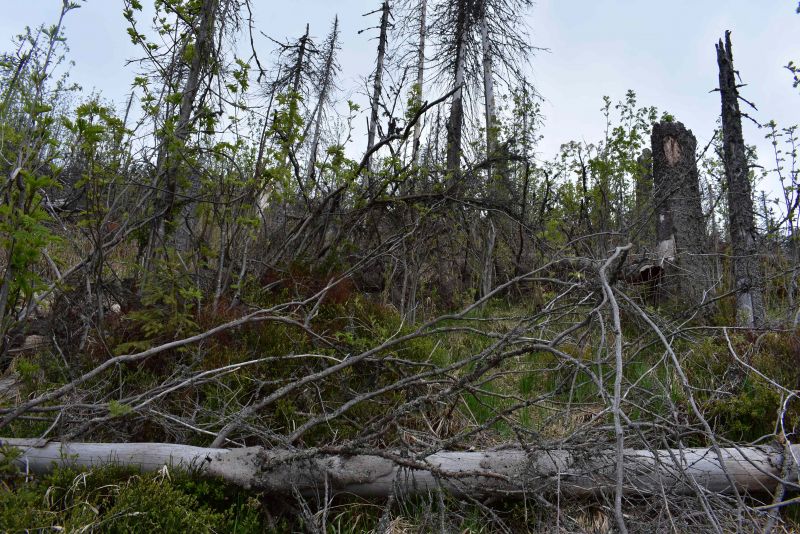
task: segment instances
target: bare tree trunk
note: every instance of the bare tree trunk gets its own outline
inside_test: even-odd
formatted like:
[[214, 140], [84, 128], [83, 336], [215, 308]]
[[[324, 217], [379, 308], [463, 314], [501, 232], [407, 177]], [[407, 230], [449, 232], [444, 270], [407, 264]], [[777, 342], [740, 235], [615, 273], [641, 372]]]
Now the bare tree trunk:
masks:
[[[293, 97], [290, 102], [290, 111], [294, 113], [299, 113], [297, 100], [300, 96], [303, 69], [309, 43], [310, 25], [307, 23], [305, 34], [300, 38], [297, 59], [291, 70], [293, 74], [291, 89]], [[288, 166], [290, 157], [288, 153], [283, 157], [283, 165]], [[302, 189], [301, 193], [305, 196], [305, 191], [301, 184]]]
[[710, 268], [705, 259], [708, 251], [696, 160], [696, 140], [693, 134], [678, 122], [662, 122], [654, 125], [652, 135], [653, 180], [658, 196], [658, 250], [669, 263], [669, 256], [674, 257], [673, 267], [666, 269], [666, 285], [684, 301], [694, 306], [703, 301], [712, 284], [709, 276]]
[[747, 327], [761, 327], [765, 320], [765, 309], [763, 299], [763, 282], [757, 252], [756, 233], [753, 214], [753, 202], [745, 144], [743, 138], [736, 75], [733, 64], [731, 40], [729, 30], [725, 35], [725, 43], [721, 39], [716, 46], [722, 109], [724, 165], [728, 188], [729, 222], [733, 255], [733, 272], [736, 291], [737, 325]]
[[649, 149], [644, 149], [641, 155], [637, 160], [638, 167], [638, 171], [635, 177], [635, 213], [633, 223], [637, 229], [637, 240], [639, 244], [645, 244], [650, 245], [655, 239], [653, 219], [651, 217], [653, 205], [653, 170], [652, 151]]
[[800, 323], [800, 306], [797, 305], [797, 298], [800, 293], [799, 289], [798, 278], [800, 275], [800, 243], [798, 243], [798, 235], [793, 231], [789, 241], [790, 259], [794, 268], [792, 273], [787, 292], [789, 296], [789, 304], [788, 319], [794, 328], [797, 328]]
[[463, 101], [463, 88], [466, 72], [466, 60], [467, 16], [467, 9], [463, 0], [459, 0], [456, 29], [455, 86], [456, 90], [454, 94], [447, 126], [447, 149], [446, 168], [449, 173], [456, 174], [460, 173], [462, 132], [464, 116]]
[[[416, 85], [417, 97], [419, 106], [423, 101], [423, 92], [427, 27], [427, 0], [420, 0], [419, 8], [419, 15], [420, 19]], [[412, 160], [415, 164], [419, 164], [419, 153], [422, 131], [422, 121], [418, 121], [414, 127], [413, 141]]]
[[[493, 60], [488, 28], [488, 7], [484, 1], [480, 28], [483, 53], [482, 61], [483, 73], [486, 136], [487, 180], [486, 184], [487, 190], [487, 197], [490, 202], [497, 201], [496, 182], [492, 160], [496, 155], [498, 133], [496, 121], [497, 116], [493, 74]], [[491, 292], [493, 280], [493, 263], [496, 234], [496, 230], [491, 211], [488, 216], [489, 230], [485, 243], [483, 267], [481, 277], [481, 297]]]
[[297, 61], [294, 68], [294, 76], [292, 84], [292, 90], [295, 94], [299, 94], [305, 56], [309, 39], [310, 25], [307, 24], [305, 33], [301, 38]]
[[373, 85], [373, 92], [371, 100], [371, 111], [367, 143], [367, 153], [374, 146], [379, 118], [379, 111], [380, 101], [383, 91], [383, 75], [388, 36], [388, 29], [390, 9], [388, 0], [384, 0], [381, 9], [381, 17], [376, 70]]
[[[521, 498], [535, 492], [581, 497], [611, 492], [617, 487], [617, 450], [604, 449], [591, 454], [561, 450], [526, 451], [518, 449], [466, 452], [441, 452], [416, 460], [386, 451], [369, 454], [328, 454], [309, 457], [302, 451], [271, 450], [255, 447], [228, 450], [159, 443], [67, 443], [3, 438], [2, 444], [20, 449], [23, 454], [14, 461], [24, 471], [40, 474], [50, 472], [57, 466], [88, 468], [112, 464], [153, 472], [165, 466], [195, 468], [200, 476], [219, 477], [234, 485], [275, 494], [291, 494], [295, 489], [306, 495], [315, 493], [328, 484], [334, 493], [345, 493], [369, 497], [386, 497], [392, 494], [418, 494], [445, 488], [458, 495], [490, 495]], [[651, 451], [624, 449], [623, 454], [623, 492], [632, 495], [653, 494], [690, 495], [702, 490], [721, 493], [741, 492], [770, 493], [782, 482], [783, 450], [769, 447], [735, 447], [721, 449], [722, 466], [716, 453], [706, 447]], [[795, 457], [800, 456], [800, 444], [790, 447]], [[796, 479], [798, 470], [794, 466], [787, 479]]]
[[488, 295], [492, 290], [493, 286], [494, 252], [496, 241], [496, 228], [490, 214], [487, 221], [489, 226], [488, 233], [485, 239], [485, 244], [482, 269], [481, 286], [481, 297]]
[[317, 154], [318, 152], [325, 106], [329, 96], [336, 68], [336, 59], [335, 57], [339, 31], [339, 23], [337, 15], [330, 35], [322, 75], [320, 80], [319, 99], [317, 105], [317, 112], [315, 120], [315, 127], [306, 171], [307, 183], [307, 190], [313, 192], [315, 184]]
[[530, 186], [530, 164], [526, 161], [524, 165], [523, 176], [523, 186], [522, 195], [520, 201], [520, 218], [518, 222], [518, 242], [515, 262], [513, 274], [514, 279], [523, 273], [522, 260], [525, 247], [525, 225], [527, 221], [528, 198]]
[[[489, 39], [488, 22], [488, 16], [486, 4], [484, 1], [484, 11], [481, 23], [481, 35], [483, 51], [483, 62], [482, 60], [485, 104], [486, 142], [486, 151], [487, 159], [492, 158], [495, 154], [498, 134], [496, 120], [497, 117], [493, 75], [493, 61], [491, 43]], [[492, 175], [491, 164], [487, 167], [490, 180]]]
[[709, 199], [710, 205], [709, 217], [711, 221], [711, 239], [710, 243], [713, 260], [713, 266], [712, 277], [715, 282], [719, 282], [722, 278], [722, 266], [719, 252], [720, 250], [720, 231], [717, 224], [715, 210], [716, 204], [711, 184], [707, 182], [707, 194]]

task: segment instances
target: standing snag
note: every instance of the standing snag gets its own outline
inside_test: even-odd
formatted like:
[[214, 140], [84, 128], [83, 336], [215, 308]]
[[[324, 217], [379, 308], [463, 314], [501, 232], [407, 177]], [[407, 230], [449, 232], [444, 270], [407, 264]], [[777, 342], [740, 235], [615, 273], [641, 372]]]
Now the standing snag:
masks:
[[[374, 147], [379, 117], [380, 100], [383, 94], [383, 84], [384, 66], [387, 48], [390, 11], [390, 6], [388, 1], [384, 1], [381, 6], [380, 10], [381, 14], [380, 30], [377, 53], [376, 69], [373, 81], [373, 91], [371, 99], [371, 111], [369, 125], [367, 144], [367, 152]], [[371, 168], [371, 157], [368, 164]], [[392, 135], [391, 131], [386, 135]]]
[[721, 39], [716, 46], [719, 75], [719, 87], [722, 105], [723, 155], [725, 172], [728, 189], [729, 221], [733, 259], [734, 284], [737, 291], [736, 300], [737, 325], [747, 327], [761, 327], [765, 322], [765, 309], [763, 299], [762, 277], [757, 254], [756, 233], [753, 214], [753, 204], [746, 150], [743, 138], [736, 74], [733, 64], [730, 30], [725, 35], [725, 43]]
[[657, 259], [667, 267], [665, 281], [667, 292], [680, 296], [687, 304], [697, 305], [706, 299], [706, 294], [713, 284], [708, 278], [705, 259], [707, 248], [705, 226], [698, 181], [698, 172], [695, 155], [697, 142], [693, 134], [680, 123], [662, 121], [654, 125], [652, 135], [652, 167], [657, 219]]

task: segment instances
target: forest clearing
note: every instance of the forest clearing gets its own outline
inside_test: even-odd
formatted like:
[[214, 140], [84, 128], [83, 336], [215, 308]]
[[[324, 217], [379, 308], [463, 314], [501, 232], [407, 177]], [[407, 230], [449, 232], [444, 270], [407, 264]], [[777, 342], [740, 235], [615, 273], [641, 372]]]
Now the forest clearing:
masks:
[[[734, 56], [737, 31], [721, 31], [702, 53], [714, 68], [715, 87], [684, 87], [714, 95], [716, 126], [640, 104], [636, 92], [600, 100], [601, 139], [563, 142], [555, 154], [544, 154], [545, 101], [530, 68], [547, 46], [530, 36], [539, 6], [532, 0], [376, 0], [359, 4], [359, 42], [337, 14], [321, 38], [304, 19], [302, 32], [285, 39], [260, 30], [255, 0], [118, 0], [126, 35], [137, 56], [117, 58], [131, 74], [124, 103], [74, 84], [67, 26], [98, 0], [57, 0], [49, 23], [8, 35], [0, 55], [0, 362], [0, 532], [621, 533], [800, 532], [800, 185], [797, 126], [766, 119], [748, 92], [756, 85]], [[351, 85], [339, 62], [363, 43], [369, 43], [370, 71]], [[800, 67], [791, 62], [776, 66], [799, 100]], [[800, 23], [800, 5], [779, 8]], [[754, 124], [762, 139], [747, 138]]]

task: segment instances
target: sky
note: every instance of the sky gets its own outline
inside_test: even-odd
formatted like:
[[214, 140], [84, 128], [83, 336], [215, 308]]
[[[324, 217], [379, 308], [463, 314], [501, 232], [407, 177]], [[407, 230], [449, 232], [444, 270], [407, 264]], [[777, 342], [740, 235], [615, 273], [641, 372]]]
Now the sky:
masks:
[[[530, 58], [532, 79], [543, 98], [545, 123], [539, 158], [553, 158], [561, 144], [570, 140], [599, 141], [603, 134], [602, 96], [609, 95], [613, 101], [621, 100], [629, 88], [637, 93], [639, 103], [669, 112], [696, 134], [699, 147], [705, 146], [714, 131], [720, 108], [718, 93], [710, 92], [718, 85], [714, 44], [728, 29], [732, 31], [734, 62], [747, 86], [741, 89], [742, 95], [759, 107], [752, 115], [761, 122], [773, 120], [784, 126], [800, 123], [800, 88], [793, 88], [791, 74], [783, 67], [792, 59], [800, 62], [800, 15], [796, 14], [797, 0], [673, 0], [669, 2], [646, 0], [538, 0], [527, 18], [532, 45], [547, 49]], [[342, 32], [341, 56], [343, 99], [361, 87], [374, 65], [375, 43], [370, 33], [358, 34], [358, 30], [375, 24], [361, 15], [378, 7], [380, 0], [254, 0], [256, 28], [276, 39], [297, 38], [309, 22], [312, 34], [322, 41], [335, 15], [339, 14]], [[75, 63], [70, 76], [88, 92], [95, 90], [121, 106], [129, 92], [134, 70], [125, 61], [140, 56], [126, 34], [121, 0], [86, 0], [80, 9], [69, 14], [65, 24], [70, 56]], [[62, 0], [0, 0], [0, 46], [9, 51], [12, 37], [28, 25], [56, 22]], [[764, 132], [745, 120], [745, 140], [758, 146], [763, 166], [774, 167]], [[775, 183], [764, 183], [763, 188], [774, 191]], [[260, 57], [270, 58], [266, 45]]]

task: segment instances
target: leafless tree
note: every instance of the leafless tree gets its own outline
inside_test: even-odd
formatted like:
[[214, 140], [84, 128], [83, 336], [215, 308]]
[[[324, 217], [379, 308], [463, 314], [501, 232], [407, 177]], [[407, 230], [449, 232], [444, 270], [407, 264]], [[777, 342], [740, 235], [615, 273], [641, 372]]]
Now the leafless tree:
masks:
[[725, 171], [728, 189], [728, 208], [730, 221], [729, 225], [734, 259], [734, 281], [737, 292], [737, 323], [743, 326], [758, 327], [763, 326], [765, 319], [765, 311], [763, 299], [763, 281], [757, 254], [757, 239], [753, 213], [753, 199], [750, 182], [750, 173], [742, 131], [741, 120], [742, 115], [739, 104], [740, 99], [733, 62], [730, 32], [726, 32], [724, 43], [721, 39], [716, 46], [719, 71], [719, 87], [722, 103], [723, 144]]

